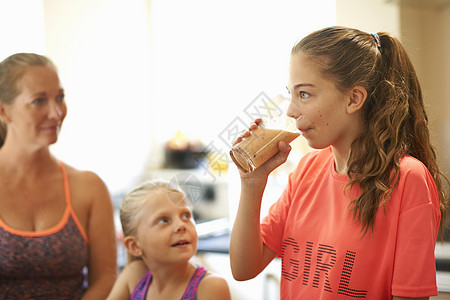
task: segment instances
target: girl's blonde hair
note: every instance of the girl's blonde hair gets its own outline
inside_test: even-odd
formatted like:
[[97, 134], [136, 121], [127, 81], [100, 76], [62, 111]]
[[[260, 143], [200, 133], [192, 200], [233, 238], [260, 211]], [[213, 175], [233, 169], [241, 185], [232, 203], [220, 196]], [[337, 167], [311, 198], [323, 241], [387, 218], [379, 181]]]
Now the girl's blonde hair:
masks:
[[349, 188], [357, 184], [363, 193], [349, 204], [354, 217], [361, 223], [363, 233], [373, 230], [376, 214], [380, 205], [386, 204], [398, 182], [400, 174], [399, 160], [406, 154], [410, 155], [421, 161], [428, 169], [436, 184], [439, 195], [441, 216], [441, 236], [446, 224], [446, 211], [448, 200], [442, 180], [450, 183], [438, 167], [435, 149], [431, 144], [427, 116], [424, 105], [421, 88], [413, 66], [405, 50], [398, 39], [387, 33], [370, 34], [351, 28], [335, 26], [313, 32], [293, 47], [291, 54], [302, 53], [318, 66], [323, 75], [334, 81], [337, 88], [342, 91], [346, 91], [355, 86], [362, 86], [367, 90], [368, 96], [362, 108], [366, 126], [364, 133], [353, 142], [348, 163]]
[[[182, 194], [184, 203], [181, 205], [189, 205], [186, 200], [184, 192], [178, 187], [174, 187], [170, 182], [159, 179], [154, 180], [145, 181], [127, 194], [124, 198], [120, 206], [120, 218], [124, 237], [135, 235], [141, 216], [142, 209], [145, 205], [147, 203], [153, 199], [150, 193], [159, 190], [164, 190], [168, 192], [170, 197], [170, 193]], [[128, 253], [128, 262], [138, 259], [137, 258]]]

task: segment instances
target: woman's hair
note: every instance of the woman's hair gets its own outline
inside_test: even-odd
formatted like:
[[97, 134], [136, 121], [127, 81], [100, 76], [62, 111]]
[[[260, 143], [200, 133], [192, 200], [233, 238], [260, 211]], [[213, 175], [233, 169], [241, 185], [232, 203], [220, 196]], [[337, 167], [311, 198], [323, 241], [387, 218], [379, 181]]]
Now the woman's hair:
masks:
[[[152, 201], [153, 197], [157, 197], [157, 193], [150, 193], [159, 190], [163, 190], [168, 192], [169, 196], [173, 193], [179, 196], [180, 194], [185, 195], [181, 189], [173, 186], [170, 182], [158, 179], [155, 180], [145, 181], [127, 194], [125, 196], [120, 206], [120, 218], [124, 237], [135, 235], [142, 215], [142, 208], [150, 201]], [[128, 262], [138, 258], [128, 254]], [[182, 205], [188, 205], [184, 196]], [[180, 199], [175, 197], [171, 199]]]
[[413, 66], [405, 50], [398, 39], [387, 33], [370, 34], [354, 29], [336, 26], [323, 29], [310, 34], [293, 47], [291, 54], [302, 53], [318, 66], [323, 75], [334, 81], [340, 91], [347, 91], [356, 86], [363, 86], [367, 91], [368, 95], [362, 109], [366, 127], [364, 133], [352, 143], [348, 164], [349, 188], [357, 184], [362, 191], [358, 198], [352, 200], [349, 207], [353, 213], [354, 218], [360, 222], [364, 235], [368, 230], [373, 231], [376, 213], [380, 205], [385, 205], [399, 181], [400, 172], [399, 161], [406, 153], [421, 161], [428, 169], [436, 184], [439, 195], [441, 215], [441, 235], [445, 226], [447, 199], [442, 179], [450, 183], [438, 167], [435, 148], [431, 145], [428, 120], [423, 101], [421, 88]]
[[[51, 60], [44, 56], [32, 53], [19, 53], [9, 56], [0, 63], [0, 102], [7, 104], [11, 104], [20, 92], [19, 80], [24, 76], [27, 69], [32, 66], [47, 66], [56, 70], [56, 67]], [[0, 147], [2, 146], [6, 136], [6, 125], [0, 119]]]

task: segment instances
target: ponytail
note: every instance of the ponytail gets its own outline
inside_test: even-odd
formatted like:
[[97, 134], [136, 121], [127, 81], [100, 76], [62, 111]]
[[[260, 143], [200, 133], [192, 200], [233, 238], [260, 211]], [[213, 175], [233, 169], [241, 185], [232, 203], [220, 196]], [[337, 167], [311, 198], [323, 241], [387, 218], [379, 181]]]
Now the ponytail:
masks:
[[[442, 239], [443, 233], [447, 226], [446, 222], [446, 218], [448, 202], [448, 195], [443, 184], [446, 181], [448, 186], [450, 183], [448, 179], [438, 167], [436, 151], [431, 142], [429, 127], [429, 120], [425, 108], [422, 91], [419, 81], [411, 61], [404, 48], [401, 44], [399, 40], [386, 33], [380, 33], [381, 49], [383, 65], [383, 81], [388, 83], [394, 87], [384, 92], [390, 93], [395, 89], [395, 94], [390, 96], [392, 100], [387, 104], [392, 106], [396, 102], [404, 103], [405, 116], [398, 125], [399, 126], [398, 147], [405, 153], [414, 157], [422, 162], [427, 168], [432, 176], [437, 187], [440, 203], [441, 219], [440, 234]], [[382, 97], [389, 97], [386, 94]], [[398, 166], [398, 159], [396, 162]]]

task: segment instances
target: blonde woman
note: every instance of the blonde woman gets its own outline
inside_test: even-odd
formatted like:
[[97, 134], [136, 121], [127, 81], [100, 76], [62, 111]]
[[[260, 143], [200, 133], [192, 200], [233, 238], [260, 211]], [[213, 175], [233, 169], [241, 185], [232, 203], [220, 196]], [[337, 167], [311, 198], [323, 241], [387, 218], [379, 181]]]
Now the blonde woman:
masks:
[[49, 146], [57, 142], [59, 132], [67, 112], [64, 90], [59, 79], [55, 65], [45, 56], [29, 53], [19, 53], [9, 57], [0, 63], [0, 129], [0, 152], [0, 298], [17, 299], [104, 299], [110, 291], [116, 277], [116, 248], [112, 204], [107, 188], [101, 179], [94, 172], [78, 170], [60, 161], [50, 153]]

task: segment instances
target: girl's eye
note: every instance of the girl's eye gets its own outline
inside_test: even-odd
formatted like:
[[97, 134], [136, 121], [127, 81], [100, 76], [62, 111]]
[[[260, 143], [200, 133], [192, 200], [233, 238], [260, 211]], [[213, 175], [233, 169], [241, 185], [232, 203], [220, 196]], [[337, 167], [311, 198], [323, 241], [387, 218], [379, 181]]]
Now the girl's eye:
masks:
[[166, 217], [158, 219], [157, 224], [161, 224], [168, 223], [169, 222], [168, 218], [164, 218]]
[[65, 96], [66, 95], [62, 94], [57, 96], [57, 99], [59, 102], [63, 102], [65, 98]]
[[187, 212], [183, 214], [183, 218], [186, 219], [190, 219], [191, 217], [191, 213], [189, 212]]
[[298, 94], [300, 94], [300, 98], [303, 99], [308, 98], [310, 95], [306, 92], [302, 91]]

